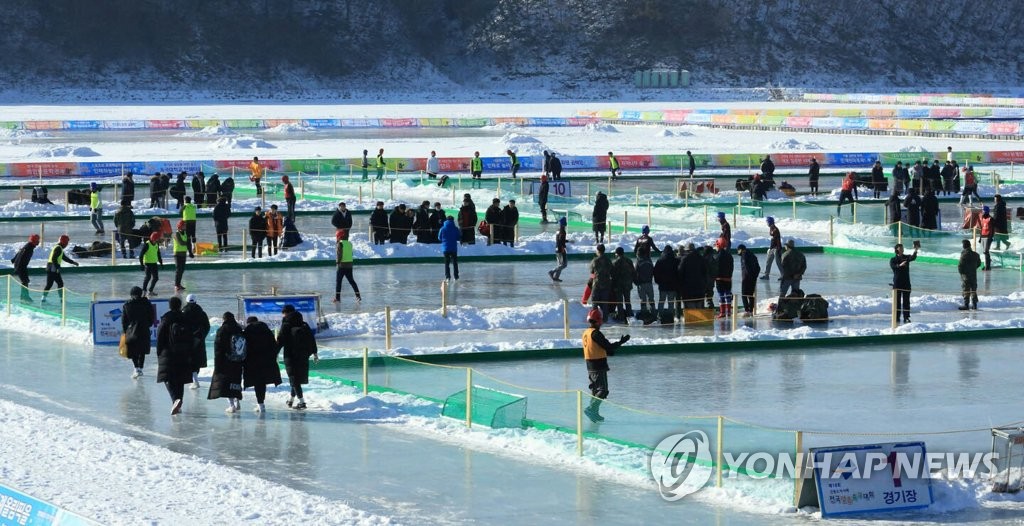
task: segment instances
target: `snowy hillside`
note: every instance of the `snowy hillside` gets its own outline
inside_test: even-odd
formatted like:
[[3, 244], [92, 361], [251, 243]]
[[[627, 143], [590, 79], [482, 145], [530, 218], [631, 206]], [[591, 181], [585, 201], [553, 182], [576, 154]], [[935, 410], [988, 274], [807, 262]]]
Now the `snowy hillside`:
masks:
[[[11, 0], [0, 12], [0, 23], [9, 30], [0, 35], [0, 69], [19, 74], [5, 75], [0, 100], [11, 102], [70, 102], [82, 100], [139, 100], [194, 101], [198, 98], [226, 100], [329, 100], [351, 102], [424, 98], [462, 102], [471, 100], [614, 99], [707, 100], [711, 89], [774, 85], [848, 90], [851, 85], [889, 91], [932, 89], [1003, 91], [1020, 84], [1021, 25], [1024, 4], [997, 0], [916, 2], [896, 0], [844, 0], [825, 4], [795, 0], [748, 1], [744, 0], [439, 0], [358, 2], [265, 0], [250, 3], [154, 0], [93, 3], [64, 0], [41, 2]], [[640, 91], [631, 87], [634, 71], [652, 67], [686, 68], [693, 73], [694, 89]]]

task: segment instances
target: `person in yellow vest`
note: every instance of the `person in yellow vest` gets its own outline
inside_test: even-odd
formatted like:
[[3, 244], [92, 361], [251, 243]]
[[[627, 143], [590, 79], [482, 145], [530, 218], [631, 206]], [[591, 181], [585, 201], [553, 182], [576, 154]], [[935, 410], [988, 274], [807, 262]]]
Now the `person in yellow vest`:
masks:
[[177, 293], [186, 289], [181, 282], [185, 268], [186, 262], [186, 256], [189, 258], [194, 258], [194, 253], [186, 229], [186, 224], [184, 220], [178, 220], [176, 232], [172, 235], [173, 249], [175, 264], [175, 290]]
[[337, 248], [336, 253], [336, 265], [337, 265], [334, 303], [339, 303], [342, 283], [342, 278], [346, 279], [353, 289], [356, 301], [361, 301], [361, 297], [359, 288], [353, 277], [353, 245], [348, 239], [348, 229], [339, 229], [336, 233]]
[[589, 311], [587, 318], [590, 327], [583, 332], [582, 338], [583, 352], [588, 372], [589, 386], [592, 396], [591, 401], [584, 413], [592, 422], [600, 422], [604, 420], [599, 411], [601, 403], [609, 394], [607, 374], [609, 370], [607, 356], [613, 355], [616, 350], [630, 339], [630, 335], [625, 334], [615, 343], [609, 342], [600, 329], [603, 322], [602, 312], [598, 308], [594, 308]]
[[145, 273], [144, 282], [142, 287], [144, 291], [148, 291], [148, 296], [152, 297], [156, 295], [154, 289], [159, 277], [158, 265], [163, 267], [162, 257], [159, 249], [160, 233], [154, 232], [150, 234], [149, 240], [143, 246], [140, 256], [140, 263]]
[[376, 157], [376, 166], [377, 172], [376, 179], [379, 180], [383, 179], [386, 164], [383, 156], [384, 152], [384, 148], [380, 148], [378, 153]]
[[251, 173], [250, 179], [254, 184], [257, 196], [262, 194], [261, 180], [263, 176], [263, 167], [260, 165], [258, 157], [255, 156], [249, 166]]
[[620, 165], [617, 159], [611, 151], [608, 154], [608, 158], [611, 175], [614, 178], [621, 174]]
[[474, 156], [471, 160], [471, 173], [473, 179], [478, 179], [482, 178], [483, 165], [482, 160], [480, 157], [480, 153], [477, 151], [474, 152]]
[[283, 220], [276, 204], [272, 204], [265, 216], [266, 226], [266, 239], [268, 256], [272, 256], [278, 252], [278, 240], [283, 234]]
[[185, 196], [185, 204], [182, 208], [182, 219], [184, 222], [186, 232], [190, 246], [193, 246], [196, 241], [196, 231], [197, 209], [190, 196]]
[[99, 188], [97, 183], [93, 182], [90, 185], [90, 217], [92, 225], [96, 231], [96, 235], [103, 235], [105, 232], [102, 217], [102, 207], [99, 195]]
[[64, 290], [64, 284], [61, 274], [61, 262], [63, 261], [71, 264], [77, 267], [79, 264], [67, 256], [64, 250], [68, 246], [70, 239], [68, 235], [61, 235], [58, 242], [51, 251], [47, 263], [47, 277], [41, 301], [45, 303], [49, 291], [54, 283], [57, 283], [59, 295], [63, 296]]

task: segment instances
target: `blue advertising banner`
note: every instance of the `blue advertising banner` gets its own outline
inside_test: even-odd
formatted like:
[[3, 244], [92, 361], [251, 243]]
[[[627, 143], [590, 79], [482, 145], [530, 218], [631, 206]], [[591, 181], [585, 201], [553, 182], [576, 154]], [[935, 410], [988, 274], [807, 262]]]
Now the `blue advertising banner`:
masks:
[[304, 126], [316, 128], [341, 128], [341, 119], [304, 119], [302, 122]]
[[122, 163], [116, 162], [87, 162], [79, 163], [80, 176], [119, 176], [125, 172], [131, 172], [134, 174], [140, 174], [145, 173], [146, 166], [145, 162], [137, 161], [135, 162], [126, 162]]
[[242, 313], [240, 319], [244, 320], [250, 316], [254, 316], [273, 328], [280, 327], [282, 316], [281, 311], [284, 306], [291, 304], [303, 317], [315, 334], [318, 330], [320, 317], [319, 296], [307, 295], [295, 295], [291, 296], [240, 297], [241, 305], [240, 309]]
[[0, 524], [5, 525], [32, 526], [89, 526], [99, 524], [84, 518], [63, 510], [56, 506], [34, 498], [4, 485], [0, 483]]
[[[100, 300], [92, 303], [90, 311], [90, 325], [92, 332], [94, 345], [118, 345], [122, 331], [122, 306], [126, 300]], [[156, 343], [156, 330], [161, 316], [169, 311], [168, 299], [149, 299], [154, 307], [154, 323], [151, 332], [151, 345]]]
[[102, 121], [96, 120], [73, 120], [69, 121], [65, 121], [65, 129], [72, 130], [94, 130], [102, 128]]

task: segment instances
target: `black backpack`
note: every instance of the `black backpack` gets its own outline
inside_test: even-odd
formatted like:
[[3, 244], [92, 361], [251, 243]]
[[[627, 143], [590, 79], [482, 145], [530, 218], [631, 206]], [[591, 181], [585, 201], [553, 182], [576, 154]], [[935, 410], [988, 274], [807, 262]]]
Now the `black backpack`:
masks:
[[800, 319], [806, 322], [828, 322], [828, 302], [824, 298], [817, 294], [810, 294], [804, 297], [804, 301], [800, 309]]
[[174, 322], [170, 325], [169, 332], [169, 350], [175, 354], [188, 354], [192, 349], [194, 337], [192, 332], [184, 322]]

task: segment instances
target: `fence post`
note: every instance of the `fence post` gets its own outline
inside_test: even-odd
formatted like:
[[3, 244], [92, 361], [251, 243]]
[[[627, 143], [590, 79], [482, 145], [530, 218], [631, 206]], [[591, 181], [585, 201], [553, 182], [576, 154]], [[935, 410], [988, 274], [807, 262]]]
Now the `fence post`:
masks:
[[12, 308], [12, 281], [13, 277], [9, 274], [7, 277], [7, 300], [6, 311], [8, 318], [11, 314]]
[[362, 373], [363, 393], [365, 397], [368, 393], [368, 348], [364, 346], [363, 353], [363, 368]]
[[857, 223], [857, 203], [855, 200], [852, 204], [852, 223], [855, 224]]
[[441, 299], [442, 303], [441, 310], [441, 314], [443, 318], [447, 318], [447, 281], [441, 281]]
[[513, 240], [515, 243], [519, 242], [519, 228], [517, 223], [514, 227], [514, 231]]
[[737, 329], [737, 322], [739, 306], [738, 295], [733, 294], [732, 298], [731, 313], [731, 329], [734, 333]]
[[112, 230], [111, 237], [111, 266], [116, 266], [116, 261], [115, 256], [117, 247], [116, 240], [117, 233], [116, 232], [116, 227]]
[[494, 235], [495, 225], [488, 225], [488, 245], [493, 245], [494, 243]]
[[563, 299], [563, 335], [564, 339], [570, 339], [570, 331], [569, 308], [569, 302], [567, 299]]
[[61, 325], [62, 327], [66, 326], [66, 300], [67, 292], [66, 288], [62, 287], [62, 288], [57, 289], [61, 297]]
[[897, 242], [901, 244], [902, 244], [902, 223], [901, 219], [898, 223], [898, 227], [897, 228], [898, 232], [898, 237]]
[[452, 205], [455, 206], [457, 205], [456, 196], [456, 190], [454, 186], [453, 186], [451, 190], [452, 194]]
[[370, 183], [370, 196], [371, 200], [375, 200], [375, 180], [371, 178]]
[[624, 234], [628, 233], [628, 211], [624, 211], [623, 214], [624, 219], [623, 228], [623, 234]]
[[652, 201], [648, 200], [647, 205], [647, 224], [650, 225], [651, 223], [651, 202]]
[[638, 184], [635, 188], [635, 203], [634, 203], [637, 207], [639, 204], [639, 187]]
[[20, 185], [19, 186], [19, 197], [18, 199], [19, 201], [24, 200], [24, 187]]
[[361, 183], [358, 187], [358, 203], [362, 205], [363, 197], [363, 188]]
[[243, 261], [248, 259], [247, 256], [248, 251], [247, 250], [247, 229], [243, 227], [242, 232], [242, 238], [241, 245], [242, 257]]
[[390, 188], [389, 195], [391, 200], [393, 201], [394, 199], [394, 180], [390, 180], [389, 183]]
[[501, 179], [500, 175], [497, 179], [496, 193], [495, 196], [496, 197], [500, 199], [501, 195]]
[[392, 341], [391, 318], [391, 310], [390, 306], [385, 306], [385, 347], [387, 351], [390, 351], [392, 347]]
[[271, 287], [271, 295], [273, 296], [277, 296], [277, 287], [278, 286], [274, 285], [272, 286]]
[[300, 193], [299, 200], [304, 200], [304, 180], [301, 176], [301, 172], [299, 172], [300, 178], [299, 180], [300, 184]]
[[834, 216], [830, 215], [829, 226], [829, 243], [830, 245], [834, 245], [834, 232], [833, 228], [834, 220]]
[[467, 367], [466, 386], [465, 408], [466, 414], [466, 422], [467, 428], [472, 428], [472, 388], [473, 384], [472, 379], [472, 373], [473, 369]]
[[583, 412], [582, 391], [577, 389], [577, 407], [576, 416], [577, 438], [577, 450], [578, 456], [583, 457]]
[[796, 457], [795, 466], [796, 468], [794, 480], [795, 485], [794, 492], [794, 506], [797, 506], [798, 502], [797, 500], [803, 480], [803, 467], [804, 465], [802, 451], [802, 431], [795, 431], [795, 449]]
[[40, 246], [44, 243], [45, 239], [45, 223], [40, 223]]
[[977, 252], [978, 246], [978, 228], [976, 224], [972, 229], [972, 240], [973, 250]]
[[896, 308], [896, 304], [897, 290], [893, 287], [891, 295], [891, 328], [896, 329], [898, 322], [897, 312]]
[[590, 182], [587, 183], [586, 203], [587, 204], [589, 204], [589, 196], [591, 195], [591, 191]]
[[607, 221], [606, 222], [606, 227], [608, 236], [607, 240], [610, 245], [612, 242], [613, 226], [611, 221], [609, 220]]
[[792, 215], [793, 219], [797, 219], [797, 205], [795, 197], [793, 197], [792, 200]]
[[704, 229], [707, 230], [708, 228], [708, 206], [704, 204]]
[[722, 487], [722, 481], [723, 475], [722, 471], [723, 455], [723, 447], [724, 439], [723, 435], [724, 431], [724, 418], [721, 416], [717, 416], [717, 447], [715, 464], [716, 468], [716, 487]]

